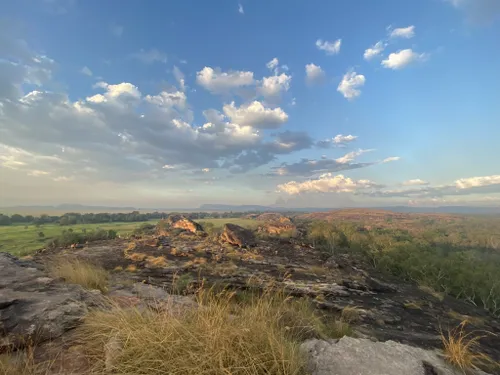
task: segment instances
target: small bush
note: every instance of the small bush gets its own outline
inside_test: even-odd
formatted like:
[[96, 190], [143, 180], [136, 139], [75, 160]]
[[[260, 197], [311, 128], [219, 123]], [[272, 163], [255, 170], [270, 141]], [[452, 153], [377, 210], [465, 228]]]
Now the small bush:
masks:
[[133, 234], [136, 235], [152, 235], [156, 233], [156, 225], [154, 224], [148, 223], [144, 223], [138, 228], [134, 229]]
[[78, 284], [87, 289], [97, 289], [103, 292], [107, 292], [108, 282], [108, 272], [102, 268], [84, 261], [75, 259], [65, 259], [49, 266], [50, 273], [53, 277], [62, 278], [69, 283]]

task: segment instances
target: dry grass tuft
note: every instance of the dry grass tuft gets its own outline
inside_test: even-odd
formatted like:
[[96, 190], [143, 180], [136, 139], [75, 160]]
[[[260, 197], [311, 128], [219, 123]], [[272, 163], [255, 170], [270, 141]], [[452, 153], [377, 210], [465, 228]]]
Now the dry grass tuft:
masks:
[[147, 265], [150, 267], [155, 268], [163, 268], [168, 266], [168, 263], [166, 258], [162, 256], [154, 257], [155, 256], [150, 256], [146, 258]]
[[145, 253], [130, 253], [132, 254], [128, 254], [124, 257], [127, 259], [129, 259], [136, 262], [140, 262], [144, 260], [147, 256]]
[[87, 289], [97, 289], [104, 293], [107, 291], [108, 283], [108, 272], [103, 268], [81, 260], [75, 259], [63, 259], [49, 266], [50, 275], [57, 278], [62, 278], [69, 283], [78, 284]]
[[235, 292], [200, 289], [197, 295], [200, 308], [187, 310], [182, 314], [150, 311], [146, 313], [117, 307], [111, 311], [95, 311], [90, 314], [81, 328], [80, 334], [96, 367], [94, 371], [100, 374], [105, 368], [105, 358], [102, 347], [118, 340], [120, 349], [116, 355], [114, 362], [114, 372], [124, 374], [166, 374], [175, 369], [175, 373], [181, 375], [202, 374], [267, 375], [301, 375], [305, 373], [303, 359], [299, 352], [300, 341], [310, 337], [326, 337], [327, 328], [308, 301], [292, 299], [283, 293], [269, 290], [260, 295], [253, 295], [243, 303], [235, 301]]
[[464, 314], [459, 313], [453, 310], [449, 310], [447, 313], [448, 316], [459, 321], [466, 321], [471, 324], [479, 327], [484, 325], [484, 318], [480, 317], [476, 317]]
[[328, 271], [325, 267], [321, 266], [311, 266], [310, 268], [310, 272], [315, 275], [318, 276], [323, 276], [327, 274], [328, 272]]
[[341, 314], [341, 318], [344, 322], [349, 323], [354, 323], [359, 321], [363, 311], [356, 306], [348, 306], [344, 307]]
[[129, 272], [136, 272], [137, 270], [137, 269], [136, 265], [132, 264], [130, 264], [130, 266], [129, 264], [125, 270]]
[[419, 285], [419, 289], [424, 292], [429, 294], [433, 296], [440, 301], [443, 301], [444, 299], [444, 293], [437, 292], [437, 291], [430, 287], [423, 285]]
[[422, 310], [420, 303], [415, 301], [406, 301], [408, 302], [404, 303], [404, 308], [410, 310]]
[[444, 356], [447, 361], [465, 373], [471, 370], [478, 370], [480, 367], [485, 368], [499, 365], [487, 355], [480, 352], [480, 345], [479, 340], [492, 334], [488, 332], [484, 332], [482, 335], [480, 331], [473, 331], [466, 333], [465, 328], [468, 322], [467, 320], [463, 320], [456, 328], [448, 331], [446, 335], [441, 331], [441, 338], [444, 348]]

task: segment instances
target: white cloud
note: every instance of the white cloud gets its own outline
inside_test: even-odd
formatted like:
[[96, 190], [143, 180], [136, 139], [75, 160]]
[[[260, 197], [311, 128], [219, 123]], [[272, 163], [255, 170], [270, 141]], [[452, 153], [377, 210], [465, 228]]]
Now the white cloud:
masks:
[[342, 144], [351, 142], [357, 139], [358, 138], [357, 136], [349, 135], [345, 135], [338, 134], [333, 138], [333, 142], [336, 144]]
[[389, 36], [392, 38], [402, 38], [409, 39], [415, 36], [415, 27], [416, 26], [412, 25], [404, 28], [396, 28], [392, 30]]
[[378, 56], [384, 51], [385, 47], [385, 43], [379, 40], [376, 44], [365, 50], [365, 51], [363, 56], [365, 60], [370, 60], [377, 56]]
[[121, 37], [124, 31], [124, 27], [120, 25], [116, 24], [113, 24], [110, 26], [110, 30], [113, 35], [117, 37]]
[[105, 94], [97, 94], [86, 99], [88, 102], [97, 103], [103, 103], [116, 100], [130, 98], [135, 99], [139, 99], [141, 96], [141, 94], [137, 87], [130, 83], [124, 82], [115, 85], [109, 84], [105, 82], [99, 82], [93, 86], [95, 87], [102, 88], [106, 90]]
[[274, 57], [273, 59], [266, 64], [266, 66], [269, 70], [273, 71], [278, 67], [279, 63], [279, 62], [278, 58]]
[[354, 180], [350, 178], [339, 175], [334, 176], [332, 173], [326, 173], [321, 175], [318, 179], [314, 179], [302, 182], [291, 181], [277, 186], [277, 191], [293, 195], [304, 193], [331, 193], [354, 192], [357, 190], [364, 189], [376, 186], [374, 182], [367, 180]]
[[240, 14], [244, 14], [244, 10], [242, 5], [240, 2], [238, 5], [238, 11]]
[[173, 165], [166, 164], [162, 166], [162, 169], [171, 170], [175, 169], [176, 167]]
[[404, 186], [417, 186], [428, 185], [429, 183], [421, 179], [412, 179], [405, 181], [401, 184]]
[[325, 73], [320, 66], [318, 66], [312, 63], [305, 65], [306, 77], [306, 82], [309, 84], [318, 84], [323, 82], [325, 78]]
[[475, 177], [467, 178], [463, 178], [455, 181], [455, 186], [459, 189], [467, 189], [471, 188], [488, 186], [493, 185], [500, 184], [500, 175], [490, 175], [492, 176]]
[[427, 56], [426, 54], [419, 54], [415, 52], [411, 49], [404, 49], [406, 50], [401, 50], [395, 53], [390, 54], [387, 59], [383, 60], [381, 64], [386, 68], [389, 68], [395, 70], [401, 69], [405, 67], [414, 62], [426, 60]]
[[269, 98], [270, 97], [276, 97], [282, 93], [288, 91], [290, 87], [291, 79], [292, 77], [283, 73], [282, 74], [263, 78], [260, 86], [258, 89], [259, 93], [265, 97]]
[[342, 40], [340, 39], [336, 39], [338, 40], [330, 42], [328, 41], [323, 41], [322, 39], [318, 39], [315, 44], [316, 46], [319, 50], [323, 50], [328, 55], [332, 55], [337, 54], [340, 52], [341, 44]]
[[216, 93], [226, 93], [232, 90], [240, 87], [253, 85], [255, 83], [253, 73], [249, 71], [237, 71], [221, 72], [219, 68], [215, 70], [210, 67], [204, 67], [201, 71], [197, 72], [197, 83], [209, 91]]
[[86, 66], [85, 66], [79, 71], [83, 74], [88, 76], [92, 76], [93, 74], [91, 70]]
[[152, 49], [146, 50], [142, 49], [138, 52], [131, 54], [130, 57], [138, 60], [145, 64], [152, 64], [157, 62], [162, 63], [166, 63], [167, 61], [167, 55], [164, 53], [154, 48]]
[[210, 172], [210, 168], [203, 168], [202, 171], [204, 173], [209, 173]]
[[372, 149], [358, 149], [360, 150], [350, 152], [339, 158], [338, 158], [334, 160], [338, 163], [343, 164], [349, 163], [355, 159], [356, 157], [368, 152], [375, 151]]
[[175, 106], [181, 109], [186, 108], [187, 102], [187, 98], [184, 92], [180, 91], [176, 92], [167, 92], [163, 91], [156, 95], [148, 95], [143, 99], [159, 108], [167, 109], [168, 110]]
[[185, 77], [182, 71], [176, 66], [174, 66], [173, 69], [173, 74], [179, 85], [179, 87], [181, 91], [185, 91], [186, 87], [185, 82]]
[[397, 161], [401, 159], [401, 158], [397, 156], [395, 157], [389, 157], [382, 160], [382, 163], [386, 163], [394, 161]]
[[354, 71], [350, 71], [344, 75], [342, 80], [337, 87], [337, 91], [341, 93], [346, 99], [351, 100], [357, 98], [361, 93], [360, 88], [364, 85], [366, 80], [364, 75], [358, 74]]
[[288, 116], [280, 107], [272, 109], [264, 107], [262, 103], [258, 101], [254, 101], [247, 105], [242, 105], [238, 108], [236, 107], [234, 102], [224, 105], [223, 110], [224, 112], [233, 122], [242, 126], [249, 126], [254, 128], [269, 129], [279, 128], [284, 123], [288, 120]]

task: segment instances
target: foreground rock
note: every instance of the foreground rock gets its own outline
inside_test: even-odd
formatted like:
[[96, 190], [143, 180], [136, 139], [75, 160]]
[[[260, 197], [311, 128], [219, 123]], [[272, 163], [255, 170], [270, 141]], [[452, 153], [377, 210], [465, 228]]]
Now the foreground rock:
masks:
[[21, 260], [7, 253], [0, 253], [0, 353], [4, 347], [20, 347], [31, 341], [41, 342], [59, 337], [68, 330], [77, 326], [88, 311], [88, 305], [92, 304], [95, 298], [92, 293], [87, 292], [78, 285], [64, 284], [45, 276], [35, 263]]
[[[301, 345], [301, 351], [306, 355], [308, 369], [312, 375], [406, 375], [459, 375], [463, 373], [450, 366], [435, 352], [397, 343], [393, 341], [381, 342], [373, 342], [367, 339], [358, 339], [345, 337], [337, 341], [333, 340], [326, 341], [320, 340], [309, 340]], [[486, 374], [479, 371], [474, 374]]]
[[165, 227], [181, 229], [194, 233], [203, 232], [203, 229], [201, 225], [181, 215], [171, 215], [165, 220], [160, 221], [158, 225], [158, 235], [168, 235], [168, 231], [165, 230]]
[[253, 232], [240, 226], [233, 224], [228, 223], [224, 225], [223, 231], [221, 235], [221, 241], [224, 242], [241, 247], [250, 247], [256, 245], [256, 241]]

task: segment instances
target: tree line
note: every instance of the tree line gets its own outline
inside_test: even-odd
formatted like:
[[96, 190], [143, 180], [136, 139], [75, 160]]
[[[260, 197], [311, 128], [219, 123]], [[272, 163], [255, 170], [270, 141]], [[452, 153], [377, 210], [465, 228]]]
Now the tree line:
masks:
[[188, 218], [195, 220], [210, 218], [231, 218], [240, 217], [250, 214], [247, 212], [208, 212], [170, 213], [160, 212], [141, 213], [138, 211], [134, 211], [127, 213], [66, 213], [62, 215], [53, 215], [43, 214], [39, 216], [14, 214], [10, 216], [4, 214], [0, 214], [0, 226], [4, 226], [20, 224], [29, 225], [57, 224], [62, 225], [91, 224], [117, 222], [140, 222], [158, 219], [162, 219], [166, 218], [170, 215], [181, 214]]

